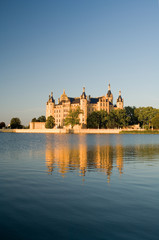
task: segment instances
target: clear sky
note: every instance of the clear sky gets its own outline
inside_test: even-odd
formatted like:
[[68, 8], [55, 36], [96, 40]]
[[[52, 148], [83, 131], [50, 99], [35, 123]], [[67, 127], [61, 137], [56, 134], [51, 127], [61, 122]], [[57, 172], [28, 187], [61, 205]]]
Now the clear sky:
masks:
[[52, 90], [56, 103], [65, 88], [67, 95], [71, 97], [80, 96], [82, 91], [83, 85], [86, 89], [86, 94], [96, 97], [104, 95], [107, 93], [108, 84], [110, 83], [115, 103], [119, 90], [121, 90], [125, 106], [151, 106], [159, 108], [159, 0], [13, 0], [0, 0], [0, 122], [4, 121], [8, 124], [12, 117], [19, 117], [23, 124], [28, 124], [33, 117], [38, 117], [45, 114], [46, 100]]

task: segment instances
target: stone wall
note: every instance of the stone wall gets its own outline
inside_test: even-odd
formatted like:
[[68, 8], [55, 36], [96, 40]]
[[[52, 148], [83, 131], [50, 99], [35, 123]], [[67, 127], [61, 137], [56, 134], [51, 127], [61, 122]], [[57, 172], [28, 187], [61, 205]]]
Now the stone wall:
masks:
[[30, 124], [30, 129], [45, 129], [45, 122], [30, 122], [30, 123], [29, 126]]
[[22, 133], [40, 133], [61, 134], [66, 134], [70, 133], [79, 134], [116, 134], [120, 133], [121, 130], [119, 129], [72, 129], [74, 130], [70, 129], [3, 129], [5, 130], [0, 130], [0, 132], [5, 132]]

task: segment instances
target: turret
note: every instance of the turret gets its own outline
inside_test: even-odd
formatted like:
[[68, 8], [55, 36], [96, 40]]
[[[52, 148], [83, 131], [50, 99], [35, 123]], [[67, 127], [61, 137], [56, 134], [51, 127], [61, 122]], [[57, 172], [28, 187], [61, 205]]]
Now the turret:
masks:
[[111, 92], [111, 88], [109, 83], [108, 87], [108, 91], [106, 95], [106, 97], [110, 103], [111, 102], [113, 105], [113, 94]]
[[119, 91], [119, 95], [117, 99], [117, 105], [116, 103], [117, 107], [117, 108], [122, 109], [123, 109], [123, 98], [121, 96], [121, 91]]
[[49, 99], [46, 104], [46, 120], [49, 116], [53, 116], [54, 115], [54, 111], [55, 101], [53, 97], [53, 93], [52, 91], [50, 96], [49, 94]]
[[81, 99], [86, 99], [85, 88], [84, 86], [83, 89], [83, 93], [82, 91]]
[[80, 107], [82, 111], [82, 112], [79, 117], [80, 117], [80, 122], [82, 127], [85, 127], [87, 122], [87, 97], [85, 91], [85, 87], [83, 87], [83, 91], [80, 97]]
[[49, 101], [48, 99], [47, 103], [55, 103], [55, 101], [53, 97], [53, 93], [52, 91], [50, 96], [49, 94]]

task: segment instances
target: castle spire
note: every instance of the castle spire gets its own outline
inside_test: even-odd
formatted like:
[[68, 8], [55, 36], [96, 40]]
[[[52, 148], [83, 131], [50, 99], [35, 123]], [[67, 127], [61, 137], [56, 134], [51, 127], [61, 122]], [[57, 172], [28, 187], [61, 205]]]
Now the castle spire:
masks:
[[123, 101], [121, 95], [121, 90], [119, 91], [119, 95], [117, 101], [118, 102], [122, 102]]
[[83, 92], [81, 96], [82, 99], [86, 99], [85, 88], [84, 86], [83, 88]]
[[109, 83], [108, 87], [108, 91], [110, 91], [111, 90], [110, 83]]
[[55, 103], [55, 101], [53, 97], [53, 93], [52, 91], [50, 96], [49, 94], [49, 98], [48, 102], [52, 102]]

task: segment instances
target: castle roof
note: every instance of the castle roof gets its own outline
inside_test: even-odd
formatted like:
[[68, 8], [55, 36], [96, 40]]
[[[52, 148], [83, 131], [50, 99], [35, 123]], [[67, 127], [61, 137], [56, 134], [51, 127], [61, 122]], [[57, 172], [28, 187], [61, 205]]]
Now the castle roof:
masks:
[[49, 94], [49, 99], [47, 103], [51, 102], [54, 103], [55, 103], [55, 101], [53, 97], [53, 93], [52, 91], [50, 96]]
[[80, 98], [69, 98], [69, 99], [71, 102], [71, 104], [76, 104], [80, 103]]
[[90, 98], [90, 102], [91, 104], [95, 104], [99, 101], [99, 97], [97, 98]]
[[79, 104], [80, 102], [80, 98], [76, 98], [68, 97], [68, 100], [61, 100], [58, 105], [61, 105], [66, 102], [70, 101], [71, 104]]
[[111, 94], [111, 90], [108, 90], [107, 95], [109, 97], [111, 97], [112, 93]]
[[117, 100], [117, 102], [122, 102], [122, 97], [120, 95]]

